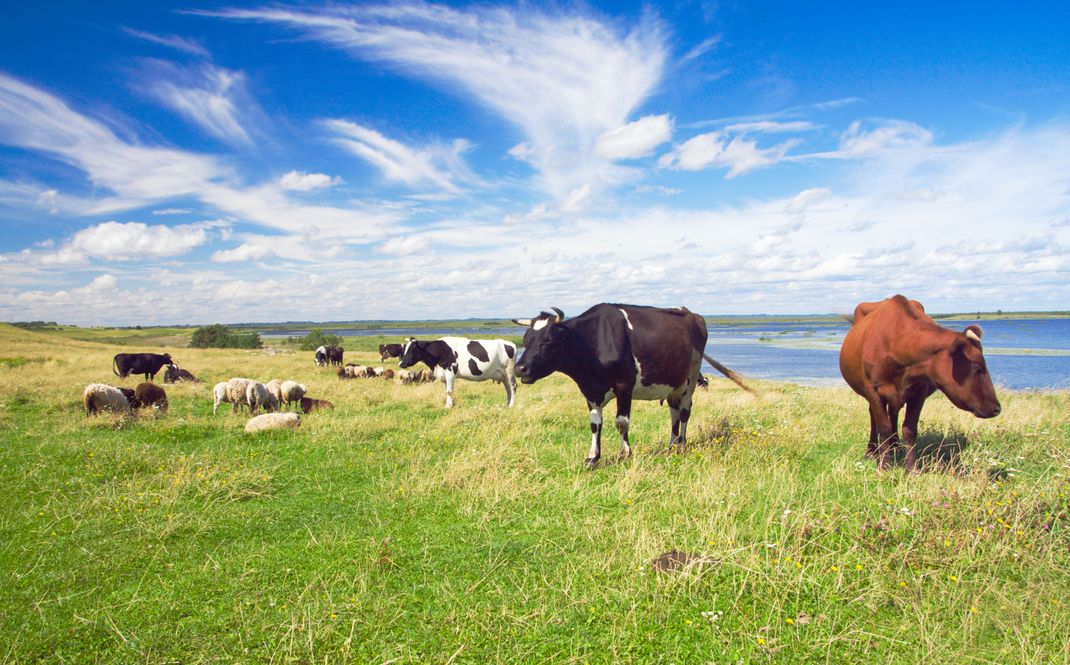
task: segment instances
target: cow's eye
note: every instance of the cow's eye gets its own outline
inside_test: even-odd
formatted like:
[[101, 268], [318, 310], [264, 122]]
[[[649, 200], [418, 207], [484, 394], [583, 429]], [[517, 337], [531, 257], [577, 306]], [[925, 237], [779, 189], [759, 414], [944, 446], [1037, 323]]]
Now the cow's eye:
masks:
[[973, 363], [973, 371], [978, 374], [985, 374], [986, 370], [982, 364], [978, 363]]

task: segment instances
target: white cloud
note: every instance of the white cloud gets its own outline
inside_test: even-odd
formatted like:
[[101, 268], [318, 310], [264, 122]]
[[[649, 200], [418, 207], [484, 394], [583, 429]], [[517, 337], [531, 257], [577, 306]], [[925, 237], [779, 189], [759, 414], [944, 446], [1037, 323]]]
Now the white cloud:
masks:
[[850, 158], [871, 154], [883, 150], [899, 148], [910, 148], [930, 145], [934, 139], [932, 133], [916, 124], [900, 120], [885, 120], [873, 129], [865, 130], [861, 121], [855, 121], [841, 136], [838, 156]]
[[108, 260], [125, 260], [137, 258], [175, 256], [183, 254], [208, 241], [207, 224], [196, 224], [171, 227], [160, 225], [148, 225], [136, 222], [123, 223], [110, 221], [87, 228], [76, 233], [69, 242], [70, 249], [90, 257]]
[[256, 244], [243, 244], [236, 248], [228, 250], [222, 250], [214, 252], [211, 257], [211, 261], [223, 263], [255, 261], [261, 260], [274, 255], [275, 253], [271, 248], [264, 245]]
[[452, 92], [466, 94], [520, 128], [525, 137], [524, 159], [536, 169], [539, 187], [559, 200], [583, 183], [616, 181], [625, 173], [594, 152], [598, 136], [623, 126], [632, 112], [653, 92], [663, 75], [667, 54], [662, 25], [650, 12], [628, 33], [589, 17], [498, 6], [478, 6], [462, 10], [431, 4], [410, 2], [394, 4], [294, 10], [285, 8], [237, 9], [198, 13], [235, 19], [275, 23], [293, 27], [362, 59], [374, 60], [395, 66], [399, 71], [430, 80]]
[[832, 193], [828, 188], [811, 188], [802, 191], [797, 195], [785, 206], [785, 210], [790, 213], [796, 214], [804, 212], [810, 205], [830, 197]]
[[211, 55], [200, 43], [195, 40], [174, 35], [158, 35], [153, 33], [141, 31], [127, 27], [123, 30], [128, 34], [137, 38], [164, 46], [182, 51], [188, 54], [207, 58]]
[[729, 124], [725, 127], [725, 131], [736, 133], [785, 133], [810, 131], [818, 128], [820, 126], [808, 121], [782, 121], [764, 120], [750, 122]]
[[633, 159], [643, 157], [649, 154], [659, 145], [669, 140], [672, 134], [672, 123], [671, 118], [667, 115], [649, 115], [598, 136], [595, 148], [596, 155], [608, 160]]
[[775, 164], [781, 160], [790, 148], [798, 142], [789, 140], [766, 149], [758, 148], [757, 142], [736, 136], [728, 140], [725, 134], [717, 132], [698, 135], [683, 143], [675, 146], [671, 152], [662, 155], [658, 163], [663, 168], [682, 170], [701, 170], [711, 166], [730, 169], [725, 178], [733, 178], [758, 168]]
[[378, 253], [397, 256], [405, 256], [424, 252], [430, 248], [431, 244], [430, 239], [426, 236], [408, 235], [410, 236], [398, 236], [391, 238], [376, 249]]
[[261, 122], [262, 113], [247, 89], [244, 73], [226, 69], [206, 62], [185, 68], [157, 60], [143, 60], [137, 74], [143, 80], [146, 91], [162, 103], [198, 126], [211, 136], [229, 143], [248, 146], [254, 142], [250, 129]]
[[309, 191], [336, 186], [342, 183], [342, 179], [337, 176], [332, 177], [321, 173], [306, 173], [295, 171], [290, 171], [283, 175], [279, 180], [279, 184], [282, 189], [292, 191]]
[[179, 215], [188, 214], [192, 212], [192, 210], [184, 208], [165, 208], [163, 209], [153, 210], [152, 214], [156, 216]]
[[461, 155], [472, 147], [467, 141], [457, 139], [448, 147], [438, 146], [416, 149], [384, 136], [375, 130], [348, 121], [335, 119], [324, 121], [324, 125], [334, 133], [333, 142], [377, 167], [388, 181], [399, 182], [409, 186], [430, 185], [452, 192], [460, 191], [454, 182], [456, 172], [465, 171]]
[[102, 274], [91, 281], [85, 288], [90, 291], [111, 291], [116, 289], [118, 281], [115, 277], [109, 274]]

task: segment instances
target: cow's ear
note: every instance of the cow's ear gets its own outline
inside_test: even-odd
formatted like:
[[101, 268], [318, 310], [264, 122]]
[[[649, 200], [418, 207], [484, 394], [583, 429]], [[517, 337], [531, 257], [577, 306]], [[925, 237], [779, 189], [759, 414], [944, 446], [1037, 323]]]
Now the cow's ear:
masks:
[[531, 319], [512, 319], [512, 321], [518, 325], [525, 327], [530, 327], [532, 323]]
[[979, 325], [971, 324], [964, 329], [964, 333], [967, 339], [973, 342], [976, 346], [981, 347], [981, 339], [983, 335], [983, 330]]

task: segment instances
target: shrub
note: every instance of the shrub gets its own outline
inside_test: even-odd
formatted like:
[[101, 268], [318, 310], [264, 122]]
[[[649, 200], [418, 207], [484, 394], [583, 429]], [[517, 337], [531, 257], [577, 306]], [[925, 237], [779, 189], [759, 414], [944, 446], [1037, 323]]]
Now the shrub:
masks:
[[207, 326], [202, 326], [194, 332], [189, 347], [196, 348], [240, 348], [251, 349], [260, 348], [262, 344], [259, 334], [255, 332], [247, 333], [237, 333], [222, 324], [215, 324]]
[[342, 341], [342, 336], [325, 334], [321, 328], [312, 328], [306, 336], [288, 338], [289, 343], [298, 345], [301, 350], [314, 350], [321, 346], [341, 345]]

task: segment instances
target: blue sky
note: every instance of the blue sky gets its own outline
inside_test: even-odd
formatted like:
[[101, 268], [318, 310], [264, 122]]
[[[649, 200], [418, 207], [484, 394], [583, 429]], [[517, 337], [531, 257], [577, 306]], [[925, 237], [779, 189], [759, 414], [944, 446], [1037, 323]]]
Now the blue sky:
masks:
[[707, 313], [792, 313], [850, 311], [855, 303], [901, 292], [941, 310], [1070, 309], [1070, 6], [1060, 3], [991, 7], [960, 3], [859, 6], [855, 3], [463, 4], [114, 2], [8, 6], [0, 15], [0, 320], [49, 319], [88, 325], [531, 315], [553, 304], [573, 314], [600, 300], [687, 307]]

